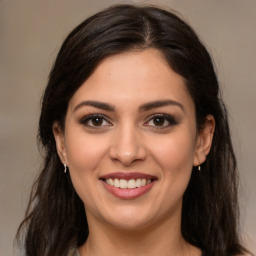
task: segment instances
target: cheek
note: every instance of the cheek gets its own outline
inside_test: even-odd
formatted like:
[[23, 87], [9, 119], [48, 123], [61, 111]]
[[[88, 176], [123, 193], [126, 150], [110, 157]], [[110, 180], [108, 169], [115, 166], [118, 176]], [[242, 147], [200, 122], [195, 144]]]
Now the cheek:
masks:
[[170, 136], [170, 138], [164, 140], [160, 143], [153, 143], [154, 147], [152, 150], [156, 160], [162, 167], [165, 171], [166, 176], [169, 169], [171, 173], [179, 173], [185, 171], [191, 171], [193, 165], [193, 161], [195, 152], [195, 146], [193, 138], [189, 133], [176, 133], [175, 136]]
[[160, 201], [164, 202], [160, 207], [160, 209], [167, 208], [172, 211], [179, 208], [178, 205], [180, 205], [182, 201], [183, 195], [188, 185], [191, 175], [193, 165], [194, 151], [194, 147], [193, 136], [187, 135], [184, 132], [182, 135], [176, 134], [176, 136], [167, 140], [163, 141], [162, 145], [154, 148], [154, 152], [155, 160], [161, 168], [161, 174], [160, 181], [162, 181], [161, 186], [161, 192], [157, 196]]
[[66, 132], [66, 145], [67, 155], [69, 170], [72, 182], [75, 189], [77, 193], [85, 205], [90, 205], [94, 204], [95, 199], [92, 195], [97, 191], [99, 173], [97, 168], [101, 163], [101, 161], [106, 153], [107, 141], [102, 138], [91, 136], [87, 136], [82, 132], [74, 132], [70, 133]]
[[69, 166], [72, 170], [72, 171], [81, 173], [92, 171], [96, 168], [98, 164], [103, 157], [106, 151], [107, 143], [102, 136], [101, 138], [94, 136], [87, 136], [82, 133], [72, 133], [66, 136], [66, 141], [67, 157]]

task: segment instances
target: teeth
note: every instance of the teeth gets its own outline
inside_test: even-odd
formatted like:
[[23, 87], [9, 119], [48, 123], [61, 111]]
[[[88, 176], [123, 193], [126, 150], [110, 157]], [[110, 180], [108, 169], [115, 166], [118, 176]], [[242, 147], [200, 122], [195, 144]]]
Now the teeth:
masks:
[[141, 179], [133, 179], [129, 180], [121, 179], [120, 180], [116, 178], [114, 180], [110, 178], [108, 179], [106, 179], [105, 182], [110, 185], [115, 187], [125, 189], [127, 188], [132, 189], [150, 184], [152, 181], [150, 179], [146, 180], [145, 178]]
[[151, 180], [147, 180], [147, 183], [145, 184], [150, 184], [151, 182]]
[[128, 188], [132, 189], [135, 188], [136, 188], [136, 183], [134, 179], [132, 179], [128, 181]]
[[108, 184], [112, 186], [114, 185], [114, 181], [112, 179], [108, 179]]
[[127, 180], [121, 179], [119, 183], [120, 184], [120, 188], [127, 188], [128, 184]]
[[141, 187], [142, 183], [142, 180], [141, 179], [137, 179], [136, 182], [136, 187]]
[[113, 183], [114, 187], [120, 187], [120, 181], [118, 179], [114, 179], [114, 185]]

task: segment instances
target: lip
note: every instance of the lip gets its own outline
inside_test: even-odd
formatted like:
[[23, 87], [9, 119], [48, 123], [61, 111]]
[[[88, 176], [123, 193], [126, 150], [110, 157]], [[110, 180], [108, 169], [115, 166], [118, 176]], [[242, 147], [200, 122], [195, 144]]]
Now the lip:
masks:
[[[113, 195], [121, 199], [134, 199], [139, 197], [143, 195], [149, 191], [154, 185], [157, 179], [157, 177], [151, 175], [140, 173], [134, 172], [128, 173], [118, 172], [116, 173], [112, 173], [102, 176], [99, 178], [103, 185], [105, 189]], [[139, 187], [132, 189], [126, 188], [128, 189], [118, 188], [110, 185], [105, 182], [106, 179], [111, 179], [109, 178], [113, 179], [117, 178], [118, 179], [123, 179], [127, 180], [134, 179], [151, 179], [151, 183], [144, 186]]]
[[143, 179], [143, 178], [147, 179], [156, 180], [157, 178], [158, 177], [147, 174], [135, 172], [128, 172], [130, 173], [124, 172], [117, 172], [113, 173], [110, 173], [102, 176], [101, 175], [99, 179], [116, 179], [114, 178], [121, 179], [129, 180], [132, 179]]

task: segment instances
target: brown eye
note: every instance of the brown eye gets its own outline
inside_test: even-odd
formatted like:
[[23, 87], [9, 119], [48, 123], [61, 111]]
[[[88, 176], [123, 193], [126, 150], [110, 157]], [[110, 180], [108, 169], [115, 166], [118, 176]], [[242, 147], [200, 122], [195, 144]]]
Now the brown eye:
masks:
[[95, 117], [91, 118], [91, 124], [94, 126], [101, 126], [103, 123], [104, 119], [101, 117]]
[[174, 117], [171, 116], [166, 114], [156, 114], [148, 121], [143, 125], [155, 128], [167, 128], [174, 125], [178, 124]]
[[164, 125], [166, 120], [164, 119], [166, 118], [160, 117], [154, 117], [156, 118], [152, 118], [154, 119], [152, 120], [154, 125], [157, 126], [163, 126]]
[[111, 126], [112, 124], [103, 116], [95, 114], [96, 115], [90, 115], [82, 119], [82, 120], [79, 122], [85, 126], [93, 128], [98, 128], [107, 126]]

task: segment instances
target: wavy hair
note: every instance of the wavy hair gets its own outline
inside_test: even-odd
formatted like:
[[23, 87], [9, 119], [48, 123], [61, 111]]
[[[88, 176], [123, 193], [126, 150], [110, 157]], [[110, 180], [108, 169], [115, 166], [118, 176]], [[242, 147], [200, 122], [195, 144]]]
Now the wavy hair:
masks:
[[27, 256], [44, 256], [48, 255], [61, 256], [67, 255], [70, 248], [81, 246], [86, 240], [89, 232], [84, 207], [73, 186], [69, 175], [63, 175], [63, 166], [58, 156], [52, 129], [53, 124], [56, 120], [64, 129], [64, 122], [68, 104], [71, 98], [76, 91], [91, 74], [104, 58], [116, 54], [136, 49], [156, 48], [161, 52], [172, 69], [184, 78], [187, 89], [195, 103], [197, 129], [200, 130], [204, 124], [205, 117], [210, 114], [214, 116], [216, 124], [211, 150], [201, 172], [193, 171], [189, 184], [183, 198], [182, 219], [181, 227], [183, 237], [187, 242], [200, 248], [208, 256], [228, 256], [241, 255], [247, 251], [241, 244], [239, 236], [237, 191], [238, 181], [236, 161], [232, 146], [226, 109], [220, 97], [219, 85], [210, 55], [192, 28], [173, 12], [150, 6], [116, 5], [100, 12], [85, 20], [70, 33], [64, 42], [58, 54], [50, 74], [48, 83], [43, 96], [39, 126], [38, 139], [44, 153], [44, 165], [39, 176], [34, 184], [25, 218], [19, 228], [17, 238], [25, 234], [24, 245]]

